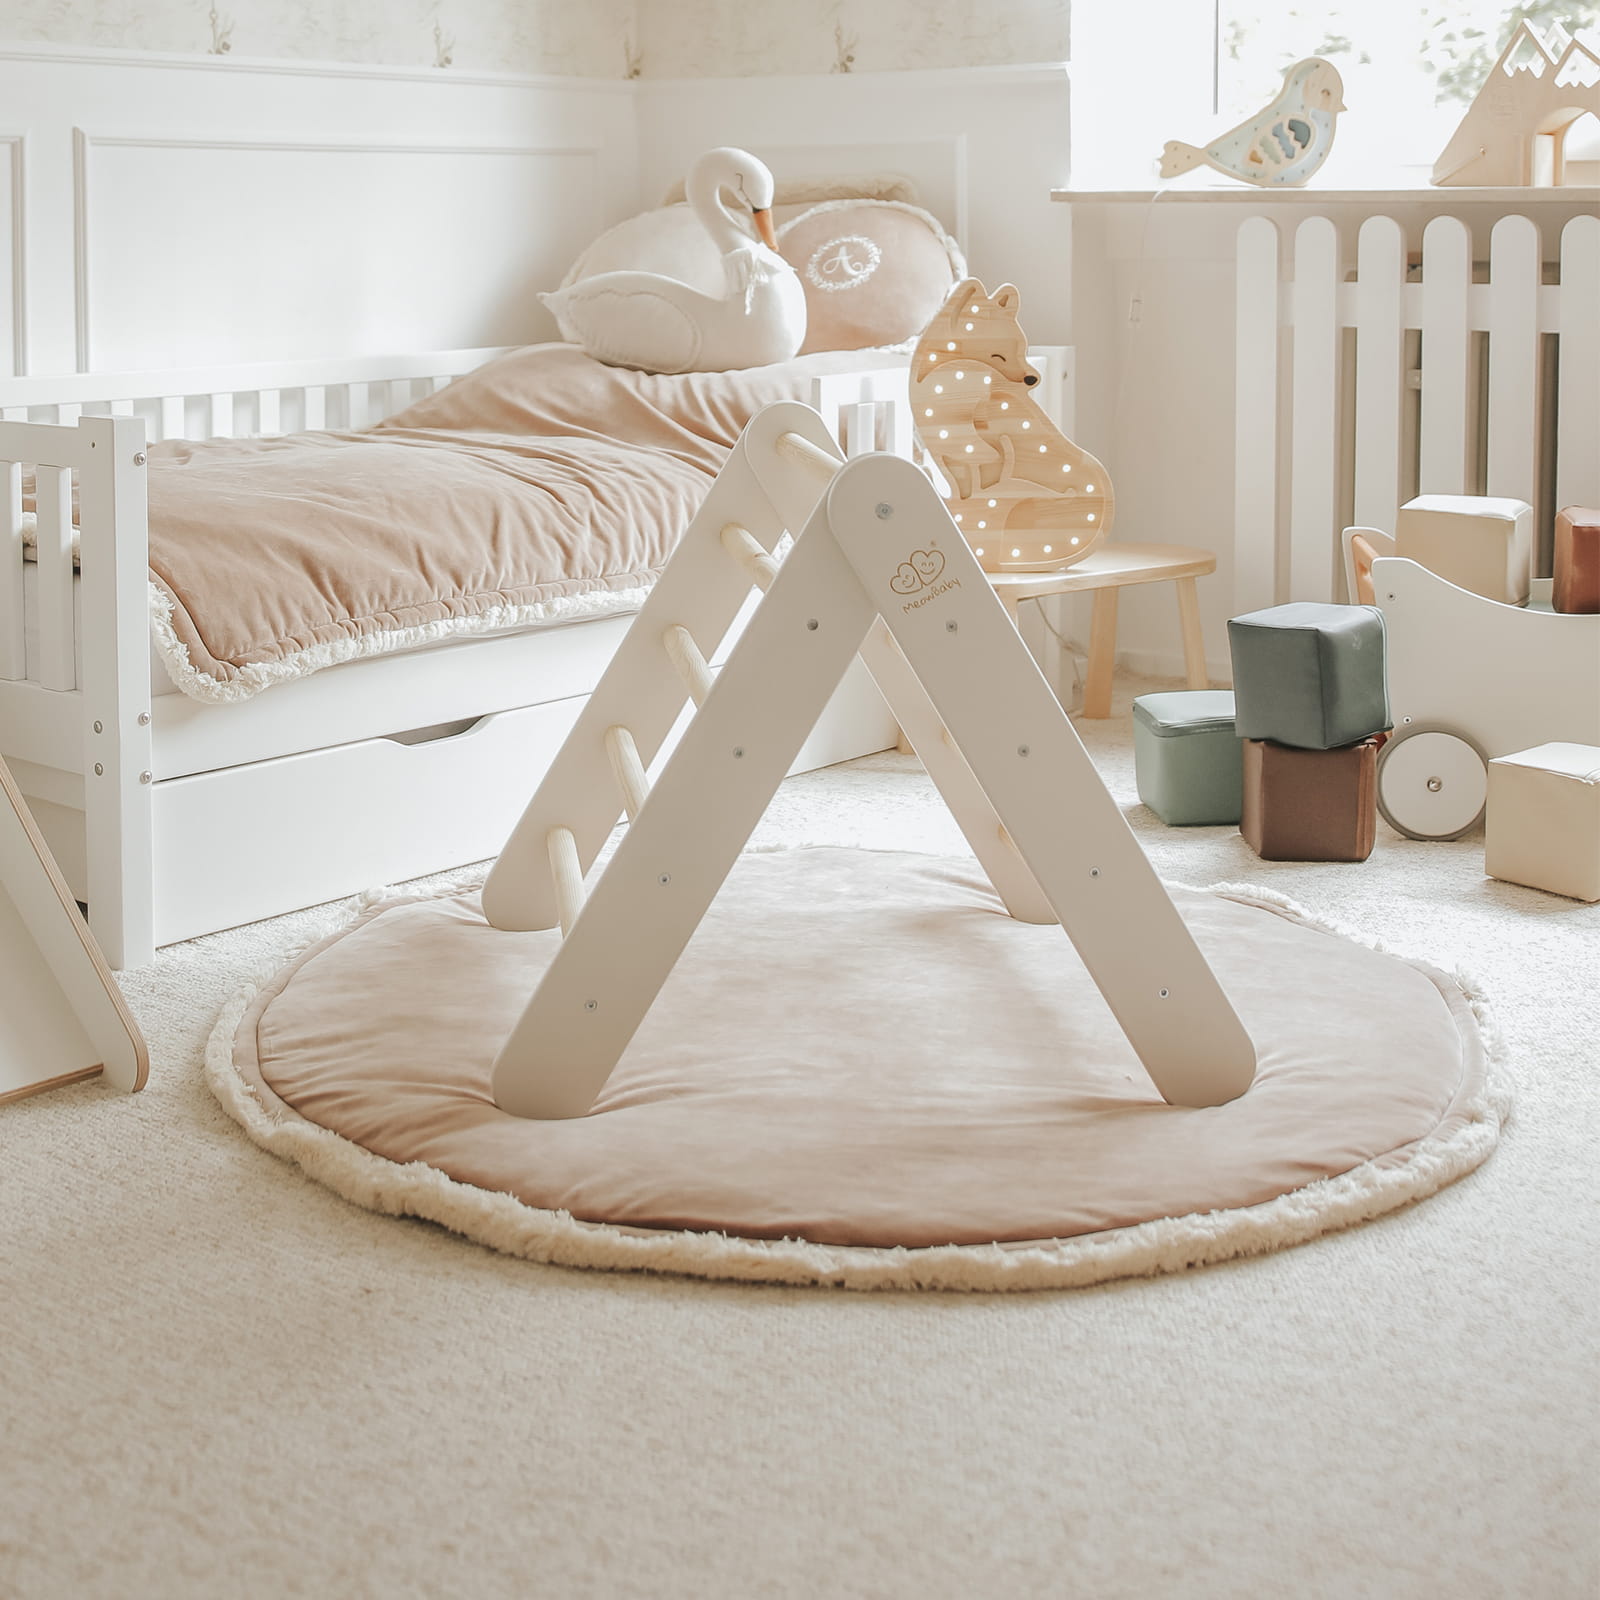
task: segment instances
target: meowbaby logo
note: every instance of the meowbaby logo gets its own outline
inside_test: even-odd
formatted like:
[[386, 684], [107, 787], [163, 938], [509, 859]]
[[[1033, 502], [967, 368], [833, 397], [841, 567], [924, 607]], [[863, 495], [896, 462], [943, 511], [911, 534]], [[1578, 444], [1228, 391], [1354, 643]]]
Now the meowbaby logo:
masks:
[[915, 550], [906, 561], [901, 563], [889, 581], [892, 590], [900, 596], [914, 596], [901, 609], [906, 613], [922, 606], [935, 597], [961, 585], [959, 577], [942, 582], [938, 581], [945, 568], [945, 559], [941, 552], [934, 550]]

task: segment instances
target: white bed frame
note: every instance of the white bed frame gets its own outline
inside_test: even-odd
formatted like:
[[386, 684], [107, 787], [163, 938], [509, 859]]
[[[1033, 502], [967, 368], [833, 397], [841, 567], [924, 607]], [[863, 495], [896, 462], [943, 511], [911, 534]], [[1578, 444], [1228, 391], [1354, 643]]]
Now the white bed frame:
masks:
[[[627, 631], [626, 615], [349, 662], [232, 705], [208, 705], [179, 694], [151, 695], [145, 440], [370, 425], [500, 352], [467, 351], [122, 376], [0, 379], [0, 748], [113, 968], [142, 966], [160, 946], [395, 881], [492, 857], [501, 845]], [[811, 401], [850, 455], [878, 448], [911, 453], [903, 367], [818, 378]], [[863, 669], [849, 675], [793, 768], [800, 772], [893, 745], [896, 725]], [[34, 600], [25, 604], [20, 478], [25, 465], [38, 473], [38, 552]], [[69, 487], [77, 482], [81, 583], [75, 584]]]

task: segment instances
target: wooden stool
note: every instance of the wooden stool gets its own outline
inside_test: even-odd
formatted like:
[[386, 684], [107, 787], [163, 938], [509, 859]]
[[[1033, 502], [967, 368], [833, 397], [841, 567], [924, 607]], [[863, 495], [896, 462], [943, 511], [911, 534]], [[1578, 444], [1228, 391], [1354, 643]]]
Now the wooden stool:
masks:
[[1195, 578], [1215, 571], [1216, 557], [1211, 551], [1176, 545], [1107, 543], [1073, 565], [1053, 572], [989, 574], [989, 581], [1015, 623], [1020, 601], [1094, 590], [1089, 657], [1082, 715], [1099, 720], [1111, 716], [1111, 687], [1115, 656], [1118, 592], [1122, 586], [1170, 581], [1175, 583], [1188, 689], [1205, 689], [1208, 684]]

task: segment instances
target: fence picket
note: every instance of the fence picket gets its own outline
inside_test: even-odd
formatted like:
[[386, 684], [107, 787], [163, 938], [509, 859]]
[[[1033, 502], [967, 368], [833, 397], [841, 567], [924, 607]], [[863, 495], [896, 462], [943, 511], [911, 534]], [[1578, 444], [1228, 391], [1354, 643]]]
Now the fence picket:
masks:
[[1340, 333], [1338, 307], [1339, 244], [1334, 223], [1325, 217], [1308, 218], [1296, 231], [1294, 249], [1294, 282], [1291, 306], [1293, 341], [1291, 425], [1293, 471], [1290, 486], [1289, 577], [1287, 599], [1325, 601], [1332, 597], [1332, 580], [1338, 543], [1339, 359]]
[[1600, 304], [1600, 216], [1582, 216], [1569, 221], [1561, 238], [1560, 352], [1558, 386], [1556, 509], [1572, 505], [1600, 507], [1600, 363], [1600, 333], [1595, 310]]
[[1528, 217], [1504, 216], [1491, 232], [1489, 302], [1487, 494], [1535, 502], [1539, 413], [1538, 356], [1538, 296], [1540, 280], [1540, 251], [1538, 229]]
[[1279, 242], [1277, 227], [1269, 218], [1246, 219], [1237, 236], [1236, 306], [1234, 612], [1244, 612], [1270, 607], [1276, 599], [1277, 454], [1278, 450]]
[[1471, 345], [1469, 306], [1472, 264], [1471, 232], [1459, 218], [1443, 216], [1430, 220], [1423, 233], [1419, 450], [1419, 493], [1462, 494], [1468, 492], [1469, 432], [1472, 416], [1468, 376]]
[[1400, 461], [1403, 336], [1404, 236], [1399, 224], [1390, 217], [1373, 217], [1364, 222], [1359, 232], [1357, 278], [1353, 294], [1356, 347], [1353, 521], [1360, 525], [1384, 529], [1393, 528], [1400, 499]]

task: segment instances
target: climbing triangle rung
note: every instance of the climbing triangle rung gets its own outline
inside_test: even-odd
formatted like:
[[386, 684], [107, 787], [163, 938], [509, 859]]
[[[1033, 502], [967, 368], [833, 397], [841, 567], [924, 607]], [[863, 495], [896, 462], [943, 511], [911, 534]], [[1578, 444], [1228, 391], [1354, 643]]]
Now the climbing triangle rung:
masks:
[[779, 452], [816, 470], [820, 475], [831, 479], [839, 470], [841, 463], [837, 458], [797, 433], [792, 431], [781, 434], [776, 444]]
[[633, 821], [643, 807], [650, 786], [631, 729], [619, 724], [608, 728], [606, 736], [607, 750], [628, 818]]
[[548, 831], [546, 842], [554, 883], [561, 931], [564, 939], [569, 934], [584, 904], [585, 894], [582, 869], [574, 834], [569, 828], [557, 825]]
[[749, 575], [753, 584], [764, 592], [769, 589], [778, 574], [780, 562], [765, 549], [746, 528], [730, 522], [722, 529], [720, 537], [725, 549], [736, 559]]
[[663, 644], [671, 661], [683, 680], [696, 707], [703, 705], [711, 690], [713, 678], [706, 660], [688, 629], [679, 624], [674, 624], [663, 631]]

